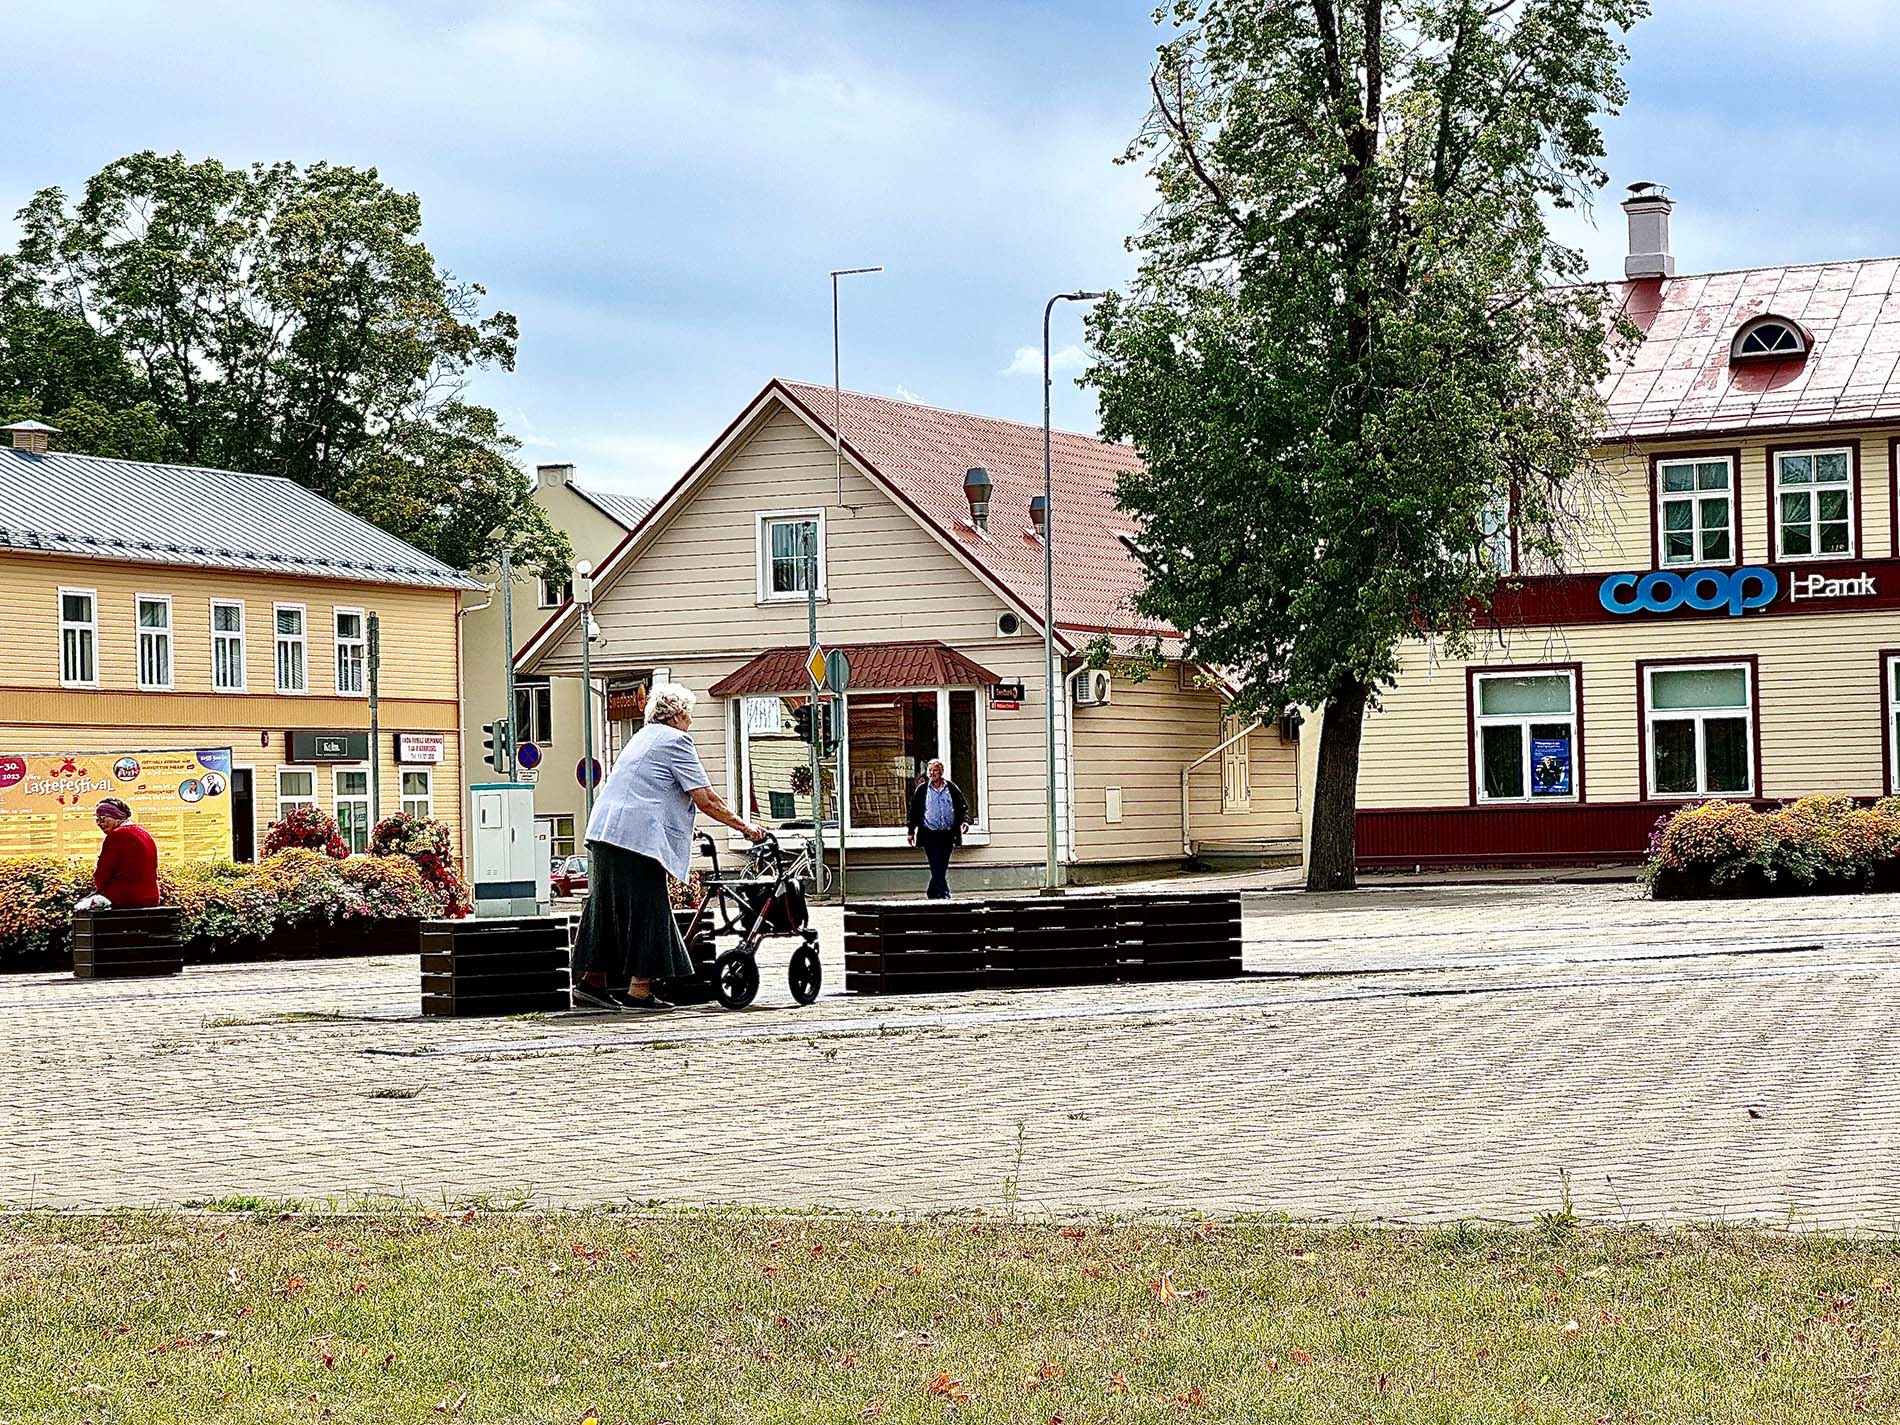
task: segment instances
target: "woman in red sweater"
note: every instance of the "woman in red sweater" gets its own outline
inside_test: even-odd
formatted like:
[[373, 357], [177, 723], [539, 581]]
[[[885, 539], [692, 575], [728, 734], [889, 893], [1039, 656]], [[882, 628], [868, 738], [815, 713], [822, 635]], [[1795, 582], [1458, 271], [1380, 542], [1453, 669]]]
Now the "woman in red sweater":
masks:
[[155, 841], [145, 829], [131, 822], [131, 807], [119, 798], [106, 798], [98, 804], [94, 819], [105, 836], [93, 877], [94, 892], [105, 897], [115, 909], [151, 908], [160, 905], [157, 868], [158, 856]]

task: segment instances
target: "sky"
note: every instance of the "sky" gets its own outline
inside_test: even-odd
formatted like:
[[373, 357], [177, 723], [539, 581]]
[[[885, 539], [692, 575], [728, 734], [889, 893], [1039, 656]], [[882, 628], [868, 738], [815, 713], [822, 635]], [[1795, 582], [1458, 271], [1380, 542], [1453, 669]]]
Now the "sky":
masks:
[[[521, 320], [517, 369], [480, 375], [472, 388], [523, 442], [523, 463], [574, 462], [583, 483], [648, 496], [666, 488], [773, 375], [828, 382], [832, 374], [829, 268], [883, 265], [842, 283], [843, 380], [848, 388], [1027, 422], [1040, 421], [1040, 319], [1049, 293], [1124, 283], [1134, 268], [1124, 244], [1151, 201], [1140, 167], [1114, 163], [1145, 115], [1154, 0], [836, 0], [832, 3], [610, 0], [0, 0], [10, 63], [0, 83], [0, 243], [15, 236], [10, 216], [41, 186], [75, 189], [112, 158], [147, 148], [238, 163], [285, 159], [366, 165], [423, 201], [425, 239], [441, 264]], [[1640, 179], [1666, 183], [1677, 200], [1672, 236], [1682, 272], [1900, 253], [1900, 90], [1889, 59], [1900, 43], [1900, 0], [1654, 0], [1658, 14], [1631, 33], [1631, 104], [1605, 124], [1611, 185], [1591, 218], [1566, 215], [1561, 229], [1602, 276], [1621, 273], [1623, 184]], [[1093, 430], [1094, 403], [1073, 381], [1083, 361], [1079, 312], [1057, 308], [1054, 417], [1061, 428]]]

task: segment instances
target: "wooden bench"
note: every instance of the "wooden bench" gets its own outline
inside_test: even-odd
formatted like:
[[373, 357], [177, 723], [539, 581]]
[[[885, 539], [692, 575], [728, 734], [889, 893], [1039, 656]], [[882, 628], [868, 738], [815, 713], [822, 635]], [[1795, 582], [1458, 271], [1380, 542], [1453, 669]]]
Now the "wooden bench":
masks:
[[80, 979], [129, 978], [175, 975], [183, 969], [180, 908], [163, 906], [147, 909], [76, 910], [73, 917], [72, 945], [73, 975]]
[[419, 935], [422, 984], [421, 1013], [429, 1017], [465, 1017], [557, 1012], [570, 1008], [569, 979], [570, 954], [568, 926], [565, 918], [539, 917], [531, 918], [481, 918], [423, 921]]

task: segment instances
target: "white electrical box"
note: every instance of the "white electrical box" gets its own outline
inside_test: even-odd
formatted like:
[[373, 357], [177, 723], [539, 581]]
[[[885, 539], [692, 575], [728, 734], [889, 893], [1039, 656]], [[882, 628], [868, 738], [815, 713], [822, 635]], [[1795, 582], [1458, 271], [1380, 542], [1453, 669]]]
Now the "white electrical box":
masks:
[[541, 885], [549, 868], [541, 859], [536, 842], [532, 786], [515, 783], [496, 783], [471, 786], [470, 876], [475, 916], [484, 917], [536, 916]]

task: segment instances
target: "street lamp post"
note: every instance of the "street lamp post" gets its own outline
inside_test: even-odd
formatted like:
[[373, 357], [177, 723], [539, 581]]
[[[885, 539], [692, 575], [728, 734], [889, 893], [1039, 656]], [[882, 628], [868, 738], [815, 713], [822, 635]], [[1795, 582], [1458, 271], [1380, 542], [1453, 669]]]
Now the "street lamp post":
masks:
[[591, 610], [593, 595], [591, 562], [583, 558], [574, 565], [574, 598], [579, 614], [579, 625], [582, 636], [583, 710], [584, 735], [582, 779], [584, 785], [586, 816], [590, 821], [595, 799], [594, 752], [591, 671], [591, 646], [594, 630], [594, 622]]
[[1051, 452], [1051, 383], [1050, 326], [1053, 307], [1060, 301], [1094, 302], [1106, 293], [1090, 291], [1073, 291], [1052, 296], [1045, 306], [1043, 325], [1043, 411], [1044, 515], [1042, 526], [1044, 558], [1043, 625], [1045, 649], [1045, 692], [1046, 852], [1044, 890], [1052, 892], [1060, 887], [1057, 839], [1055, 709], [1059, 688], [1056, 675], [1053, 596], [1053, 537], [1055, 528]]

